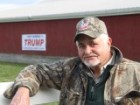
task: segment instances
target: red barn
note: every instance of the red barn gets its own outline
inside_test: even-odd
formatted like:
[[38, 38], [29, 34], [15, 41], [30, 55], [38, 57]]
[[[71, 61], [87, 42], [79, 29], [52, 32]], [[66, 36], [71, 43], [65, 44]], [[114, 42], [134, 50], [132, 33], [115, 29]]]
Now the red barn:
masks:
[[[15, 9], [5, 12], [1, 12], [0, 21], [0, 56], [1, 60], [7, 61], [24, 62], [40, 62], [39, 58], [44, 59], [49, 58], [49, 60], [56, 58], [76, 56], [77, 52], [73, 39], [75, 32], [76, 23], [82, 18], [86, 16], [96, 16], [104, 20], [108, 28], [108, 32], [110, 36], [111, 36], [113, 40], [113, 44], [121, 49], [125, 57], [135, 60], [140, 61], [140, 34], [139, 36], [140, 31], [139, 26], [140, 28], [140, 0], [135, 0], [132, 4], [131, 0], [120, 0], [122, 1], [117, 0], [113, 1], [109, 0], [104, 0], [96, 1], [90, 0], [84, 1], [76, 0], [78, 1], [72, 0], [58, 0], [54, 1], [45, 1], [37, 5], [28, 6]], [[29, 48], [29, 45], [35, 46], [43, 44], [44, 43], [44, 46], [35, 48]], [[28, 48], [23, 49], [23, 40], [28, 44]], [[34, 39], [35, 35], [40, 35], [40, 36], [44, 35], [46, 36], [41, 38], [43, 39], [35, 38]], [[32, 38], [28, 38], [31, 34]], [[37, 61], [32, 58], [39, 59]], [[23, 38], [24, 34], [26, 38]], [[127, 1], [127, 6], [126, 4]], [[45, 39], [45, 44], [44, 41]]]

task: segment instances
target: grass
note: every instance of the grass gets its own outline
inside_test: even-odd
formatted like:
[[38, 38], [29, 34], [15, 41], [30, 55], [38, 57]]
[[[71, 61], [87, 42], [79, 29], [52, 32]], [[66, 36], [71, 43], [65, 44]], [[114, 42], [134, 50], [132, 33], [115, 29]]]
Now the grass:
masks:
[[[4, 62], [0, 62], [0, 82], [5, 82], [14, 81], [16, 77], [20, 71], [21, 70], [26, 66], [27, 66], [27, 64], [17, 63]], [[57, 102], [53, 102], [55, 103], [43, 104], [44, 105], [58, 105], [58, 103]]]
[[17, 75], [20, 71], [20, 70], [24, 68], [27, 64], [12, 63], [5, 62], [0, 62], [0, 81], [2, 82], [13, 81]]

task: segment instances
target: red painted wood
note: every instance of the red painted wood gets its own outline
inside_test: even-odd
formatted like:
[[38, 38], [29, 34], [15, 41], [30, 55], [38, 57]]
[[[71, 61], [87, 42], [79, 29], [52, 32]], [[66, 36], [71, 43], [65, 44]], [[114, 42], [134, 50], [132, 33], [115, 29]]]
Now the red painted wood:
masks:
[[[60, 20], [42, 21], [28, 22], [4, 23], [0, 23], [0, 53], [8, 53], [27, 54], [33, 54], [40, 55], [57, 56], [71, 56], [75, 55], [76, 51], [74, 45], [73, 39], [75, 32], [75, 22], [76, 24], [77, 20], [72, 19], [70, 20]], [[42, 34], [40, 33], [45, 33], [47, 36], [47, 51], [22, 51], [21, 48], [21, 38], [22, 34]]]
[[[75, 34], [75, 30], [76, 24], [79, 19], [61, 19], [59, 20], [50, 20], [42, 21], [22, 22], [1, 23], [0, 24], [0, 53], [30, 54], [36, 55], [57, 56], [73, 56], [77, 55], [77, 51], [75, 45], [73, 41], [73, 38]], [[111, 36], [113, 40], [113, 44], [121, 49], [124, 54], [124, 56], [131, 59], [140, 61], [140, 42], [139, 44], [140, 38], [140, 16], [139, 14], [137, 15], [133, 15], [117, 16], [99, 17], [104, 20], [108, 28], [109, 35]], [[47, 50], [45, 51], [22, 51], [21, 48], [21, 38], [22, 34], [35, 34], [33, 33], [38, 34], [45, 33], [47, 36]]]
[[113, 41], [113, 43], [114, 45], [119, 47], [122, 51], [124, 56], [131, 59], [135, 60], [140, 61], [140, 15], [127, 15], [125, 16], [117, 16], [107, 17], [103, 17], [103, 19], [106, 23], [108, 28], [109, 35], [112, 37]]

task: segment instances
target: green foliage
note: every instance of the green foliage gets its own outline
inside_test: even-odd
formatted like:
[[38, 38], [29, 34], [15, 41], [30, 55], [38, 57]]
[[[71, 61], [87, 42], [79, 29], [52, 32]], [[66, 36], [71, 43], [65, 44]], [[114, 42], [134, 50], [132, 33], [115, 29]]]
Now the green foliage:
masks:
[[[3, 82], [14, 81], [17, 75], [20, 71], [21, 70], [26, 66], [27, 66], [27, 64], [15, 63], [4, 62], [0, 62], [0, 82]], [[58, 102], [55, 102], [47, 104], [41, 104], [44, 105], [58, 105]]]
[[23, 66], [24, 68], [27, 64], [13, 63], [4, 62], [0, 62], [0, 81], [2, 82], [13, 81], [17, 75], [19, 73], [22, 68], [23, 70]]
[[53, 103], [43, 104], [41, 105], [58, 105], [58, 102], [51, 102]]

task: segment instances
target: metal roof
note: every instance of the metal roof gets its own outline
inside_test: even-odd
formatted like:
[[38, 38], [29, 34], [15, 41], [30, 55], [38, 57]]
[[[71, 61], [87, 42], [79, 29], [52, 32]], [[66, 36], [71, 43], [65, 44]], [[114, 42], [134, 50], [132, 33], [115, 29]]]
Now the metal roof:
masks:
[[91, 15], [98, 16], [109, 16], [118, 15], [135, 14], [139, 14], [140, 12], [140, 0], [45, 0], [40, 3], [28, 6], [26, 6], [19, 8], [9, 10], [5, 11], [0, 11], [0, 22], [10, 22], [25, 21], [29, 21], [46, 20], [58, 19], [75, 18], [79, 18]]

